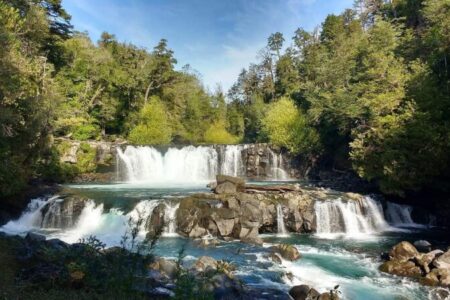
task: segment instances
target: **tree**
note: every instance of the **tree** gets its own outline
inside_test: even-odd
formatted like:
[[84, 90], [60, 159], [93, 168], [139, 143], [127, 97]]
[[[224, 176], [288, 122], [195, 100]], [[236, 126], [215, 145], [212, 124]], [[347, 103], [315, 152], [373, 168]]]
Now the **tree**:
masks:
[[212, 144], [234, 144], [238, 142], [239, 142], [239, 138], [230, 134], [226, 129], [225, 122], [224, 120], [221, 120], [214, 122], [208, 129], [205, 133], [204, 137], [204, 141], [207, 143]]
[[265, 117], [262, 119], [263, 128], [269, 138], [269, 141], [274, 144], [287, 149], [294, 154], [299, 154], [308, 155], [318, 150], [319, 142], [319, 138], [315, 130], [309, 127], [305, 117], [295, 106], [293, 101], [288, 98], [282, 98], [270, 105]]
[[137, 126], [132, 129], [128, 137], [131, 143], [144, 145], [148, 144], [153, 145], [169, 144], [171, 140], [171, 135], [172, 135], [165, 108], [158, 97], [153, 96], [148, 103], [144, 105], [139, 115], [139, 122]]
[[271, 51], [275, 52], [278, 58], [280, 57], [280, 52], [283, 46], [284, 40], [282, 33], [278, 32], [275, 33], [269, 36], [268, 41], [268, 46]]

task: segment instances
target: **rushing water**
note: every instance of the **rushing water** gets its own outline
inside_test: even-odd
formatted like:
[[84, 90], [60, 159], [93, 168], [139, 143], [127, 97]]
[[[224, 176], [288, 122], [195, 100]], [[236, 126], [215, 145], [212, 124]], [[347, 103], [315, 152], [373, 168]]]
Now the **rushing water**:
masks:
[[[247, 145], [225, 145], [223, 146], [186, 146], [181, 148], [171, 147], [164, 151], [155, 148], [146, 146], [137, 147], [133, 146], [128, 146], [123, 150], [118, 148], [118, 172], [119, 180], [131, 183], [151, 183], [157, 186], [172, 184], [196, 184], [208, 182], [215, 179], [216, 174], [221, 174], [245, 177], [246, 169], [243, 156], [243, 152], [247, 147]], [[266, 173], [273, 180], [288, 180], [289, 176], [283, 167], [284, 163], [282, 154], [274, 152], [267, 147], [268, 155], [268, 161]]]
[[[67, 192], [89, 198], [75, 218], [76, 203], [69, 205], [58, 196], [33, 200], [19, 219], [11, 222], [2, 227], [3, 231], [22, 234], [28, 231], [35, 231], [73, 243], [84, 237], [95, 235], [109, 246], [119, 245], [122, 237], [129, 229], [129, 220], [136, 221], [140, 218], [147, 219], [158, 205], [163, 204], [166, 225], [163, 236], [158, 243], [156, 254], [172, 258], [176, 258], [180, 249], [185, 248], [188, 263], [203, 255], [230, 260], [238, 266], [237, 277], [252, 286], [264, 288], [271, 287], [287, 290], [293, 285], [303, 283], [309, 284], [322, 292], [339, 285], [345, 299], [440, 299], [432, 297], [433, 289], [424, 287], [411, 280], [382, 273], [378, 271], [380, 252], [385, 251], [400, 240], [414, 240], [424, 238], [434, 243], [443, 239], [436, 230], [430, 231], [412, 226], [409, 231], [405, 231], [406, 222], [402, 222], [403, 231], [396, 231], [395, 223], [387, 224], [392, 204], [387, 203], [384, 209], [380, 202], [367, 196], [362, 202], [347, 199], [342, 195], [334, 193], [334, 201], [317, 201], [316, 206], [318, 233], [311, 235], [286, 233], [282, 206], [277, 206], [278, 235], [261, 235], [265, 243], [263, 247], [252, 246], [236, 242], [224, 242], [216, 247], [208, 248], [201, 247], [194, 241], [182, 238], [176, 235], [175, 215], [181, 197], [200, 191], [207, 191], [204, 187], [149, 188], [142, 185], [130, 184], [112, 184], [108, 185], [73, 185], [67, 187]], [[271, 245], [278, 242], [294, 244], [302, 254], [302, 258], [296, 262], [283, 261], [281, 265], [273, 263], [265, 257]], [[143, 239], [146, 234], [145, 223], [139, 229], [138, 239]], [[415, 224], [411, 217], [411, 210], [407, 208], [401, 213], [411, 219], [411, 225]], [[292, 277], [288, 278], [285, 273], [292, 273]]]

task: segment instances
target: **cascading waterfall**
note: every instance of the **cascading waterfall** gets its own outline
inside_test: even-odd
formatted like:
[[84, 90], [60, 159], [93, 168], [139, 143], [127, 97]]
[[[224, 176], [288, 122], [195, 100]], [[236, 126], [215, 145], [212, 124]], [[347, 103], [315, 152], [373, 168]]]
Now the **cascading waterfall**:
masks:
[[164, 154], [152, 147], [141, 147], [127, 146], [124, 152], [119, 148], [117, 152], [120, 159], [119, 168], [119, 172], [124, 179], [129, 182], [157, 182], [161, 183], [180, 182], [204, 182], [213, 179], [218, 170], [218, 155], [214, 148], [201, 146], [199, 147], [190, 146], [179, 149], [175, 148], [169, 148]]
[[411, 206], [398, 204], [397, 203], [387, 202], [386, 205], [386, 215], [387, 219], [392, 225], [402, 227], [420, 227], [424, 225], [415, 223], [412, 218], [411, 215], [413, 209]]
[[269, 163], [270, 161], [269, 168], [270, 168], [269, 173], [272, 179], [275, 180], [289, 180], [289, 177], [287, 173], [283, 168], [283, 158], [281, 153], [277, 154], [272, 151], [272, 150], [268, 149], [269, 153]]
[[242, 152], [246, 147], [245, 145], [227, 145], [218, 153], [221, 153], [222, 161], [219, 172], [222, 174], [234, 176], [243, 176], [245, 172], [243, 163]]
[[284, 220], [283, 208], [279, 203], [276, 208], [277, 210], [277, 231], [279, 236], [287, 235], [287, 231], [285, 227]]
[[378, 202], [369, 197], [365, 197], [361, 201], [351, 200], [345, 200], [339, 199], [327, 201], [317, 201], [315, 204], [315, 209], [317, 224], [317, 235], [324, 237], [333, 237], [343, 235], [352, 238], [362, 237], [368, 234], [376, 233], [390, 228], [384, 219], [382, 207]]
[[[171, 183], [204, 183], [215, 179], [216, 174], [221, 174], [245, 177], [246, 168], [244, 164], [243, 152], [247, 147], [247, 145], [223, 145], [218, 146], [188, 146], [181, 148], [169, 148], [165, 153], [151, 146], [127, 146], [125, 150], [117, 149], [118, 169], [118, 177], [128, 182], [135, 183], [143, 182], [148, 183], [170, 184]], [[268, 176], [274, 180], [285, 180], [290, 179], [283, 167], [283, 161], [282, 154], [277, 154], [269, 149]]]
[[176, 212], [179, 207], [179, 203], [165, 203], [166, 208], [165, 210], [164, 217], [166, 224], [163, 234], [165, 236], [177, 236], [176, 229], [177, 229], [176, 218]]

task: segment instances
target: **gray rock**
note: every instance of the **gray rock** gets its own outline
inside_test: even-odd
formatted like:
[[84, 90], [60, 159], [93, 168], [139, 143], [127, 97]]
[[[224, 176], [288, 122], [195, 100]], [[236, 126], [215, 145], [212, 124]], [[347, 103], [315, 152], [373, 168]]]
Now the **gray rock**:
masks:
[[217, 194], [230, 194], [238, 192], [237, 191], [237, 189], [236, 185], [230, 182], [223, 182], [225, 183], [220, 183], [215, 187], [214, 192]]
[[413, 243], [416, 248], [419, 252], [427, 252], [431, 251], [431, 246], [432, 246], [428, 241], [424, 240], [418, 240]]
[[306, 300], [311, 289], [311, 287], [307, 285], [299, 285], [292, 287], [289, 291], [289, 295], [295, 300]]
[[26, 241], [31, 242], [41, 242], [46, 240], [46, 237], [44, 235], [32, 232], [28, 232], [25, 238]]

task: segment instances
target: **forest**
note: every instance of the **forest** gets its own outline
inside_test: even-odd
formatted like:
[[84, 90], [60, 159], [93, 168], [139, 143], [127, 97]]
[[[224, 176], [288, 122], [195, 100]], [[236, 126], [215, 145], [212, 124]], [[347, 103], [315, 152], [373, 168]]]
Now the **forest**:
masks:
[[65, 177], [53, 142], [55, 138], [120, 141], [124, 140], [137, 145], [198, 144], [226, 144], [267, 142], [284, 148], [293, 154], [340, 171], [352, 170], [366, 180], [376, 182], [383, 193], [399, 195], [425, 189], [448, 193], [450, 178], [450, 2], [446, 0], [357, 0], [354, 7], [338, 15], [329, 15], [318, 28], [310, 32], [298, 27], [293, 37], [285, 37], [277, 31], [268, 37], [267, 46], [258, 53], [258, 61], [242, 71], [229, 91], [223, 91], [220, 86], [211, 91], [205, 88], [195, 69], [188, 65], [180, 68], [168, 40], [162, 39], [152, 50], [119, 41], [112, 33], [104, 32], [99, 41], [92, 41], [87, 33], [78, 31], [71, 25], [70, 16], [63, 8], [60, 0], [2, 0], [0, 7], [0, 197], [12, 196], [35, 179], [61, 181]]

